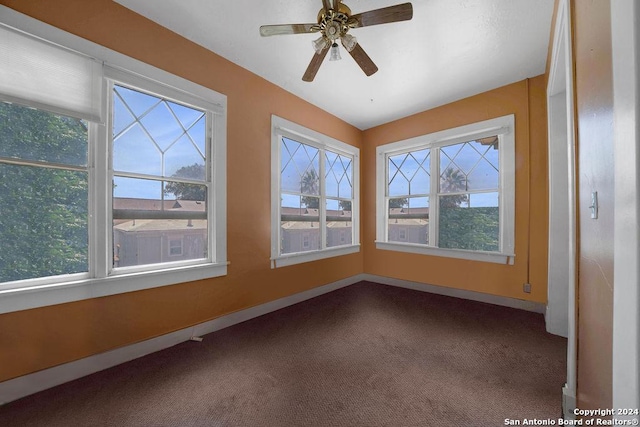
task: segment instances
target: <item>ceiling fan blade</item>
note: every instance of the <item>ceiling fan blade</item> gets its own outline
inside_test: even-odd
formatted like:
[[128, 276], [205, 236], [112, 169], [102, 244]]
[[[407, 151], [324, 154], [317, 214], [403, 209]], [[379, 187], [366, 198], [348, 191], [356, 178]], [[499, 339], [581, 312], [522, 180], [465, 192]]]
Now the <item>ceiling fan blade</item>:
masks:
[[260, 34], [264, 37], [276, 35], [296, 34], [307, 33], [311, 33], [319, 31], [318, 24], [283, 24], [281, 25], [264, 25], [260, 27]]
[[333, 0], [333, 8], [335, 11], [339, 11], [340, 0]]
[[302, 78], [303, 81], [308, 82], [312, 82], [329, 50], [329, 46], [328, 46], [322, 50], [314, 55]]
[[323, 6], [324, 11], [327, 11], [331, 9], [331, 4], [330, 0], [322, 0]]
[[352, 15], [349, 21], [349, 25], [353, 28], [356, 28], [375, 25], [402, 21], [411, 20], [413, 15], [413, 10], [411, 2], [397, 5]]
[[379, 70], [375, 64], [367, 54], [358, 43], [351, 51], [349, 51], [350, 54], [358, 64], [363, 71], [367, 76], [370, 76]]

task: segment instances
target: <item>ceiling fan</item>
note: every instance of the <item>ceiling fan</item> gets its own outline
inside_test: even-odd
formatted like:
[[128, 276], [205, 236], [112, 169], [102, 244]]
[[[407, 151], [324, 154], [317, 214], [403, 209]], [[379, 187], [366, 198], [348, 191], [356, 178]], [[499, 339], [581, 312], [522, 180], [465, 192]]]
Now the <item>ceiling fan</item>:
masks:
[[309, 33], [319, 32], [322, 36], [313, 42], [313, 46], [316, 52], [303, 76], [302, 81], [312, 82], [328, 51], [332, 50], [330, 60], [340, 59], [337, 41], [338, 39], [368, 77], [373, 74], [379, 69], [362, 48], [356, 39], [348, 33], [349, 29], [408, 20], [412, 19], [413, 11], [411, 3], [406, 3], [352, 15], [350, 8], [338, 0], [322, 0], [323, 5], [318, 14], [317, 23], [299, 24], [267, 25], [260, 26], [260, 33], [262, 37], [277, 35]]

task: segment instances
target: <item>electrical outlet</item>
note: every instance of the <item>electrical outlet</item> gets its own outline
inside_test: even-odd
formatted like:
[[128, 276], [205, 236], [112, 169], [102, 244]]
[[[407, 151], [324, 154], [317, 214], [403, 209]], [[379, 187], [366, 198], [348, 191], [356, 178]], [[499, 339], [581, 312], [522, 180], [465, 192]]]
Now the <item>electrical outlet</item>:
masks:
[[523, 292], [527, 293], [531, 293], [531, 284], [529, 283], [524, 283], [523, 286]]

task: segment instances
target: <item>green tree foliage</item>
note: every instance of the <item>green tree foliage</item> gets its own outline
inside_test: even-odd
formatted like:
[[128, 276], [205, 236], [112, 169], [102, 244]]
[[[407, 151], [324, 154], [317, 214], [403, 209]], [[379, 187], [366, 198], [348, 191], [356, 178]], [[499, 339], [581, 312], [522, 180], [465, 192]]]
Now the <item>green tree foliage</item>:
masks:
[[339, 200], [339, 206], [341, 210], [346, 211], [351, 211], [352, 209], [352, 205], [351, 201], [345, 201], [341, 200], [340, 202]]
[[389, 199], [389, 208], [401, 208], [408, 205], [408, 198], [396, 198], [392, 199]]
[[[0, 239], [2, 246], [0, 253], [0, 282], [80, 272], [88, 270], [88, 181], [86, 172], [64, 170], [0, 163]], [[87, 128], [82, 121], [12, 104], [0, 103], [0, 156], [84, 166], [87, 160]]]
[[477, 207], [473, 208], [455, 207], [445, 207], [441, 206], [440, 213], [439, 242], [439, 247], [444, 248], [473, 250], [490, 251], [499, 251], [499, 212], [498, 207]]
[[[489, 251], [499, 251], [499, 212], [498, 207], [462, 207], [461, 205], [468, 202], [468, 194], [455, 194], [440, 197], [439, 235], [439, 247], [444, 248]], [[460, 170], [449, 167], [445, 171], [441, 179], [441, 192], [456, 193], [467, 190], [467, 179]]]
[[[192, 184], [177, 182], [169, 182], [165, 188], [165, 194], [173, 194], [177, 199], [185, 200], [206, 201], [206, 187], [202, 185]], [[206, 176], [205, 165], [196, 163], [192, 165], [183, 167], [177, 170], [173, 175], [173, 177], [177, 177], [191, 179], [202, 179]]]

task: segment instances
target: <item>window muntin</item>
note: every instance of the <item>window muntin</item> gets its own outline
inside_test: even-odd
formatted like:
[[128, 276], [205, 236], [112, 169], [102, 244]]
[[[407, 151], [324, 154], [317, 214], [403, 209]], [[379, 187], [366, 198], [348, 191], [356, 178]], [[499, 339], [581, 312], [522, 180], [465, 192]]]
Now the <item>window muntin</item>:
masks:
[[18, 105], [0, 102], [0, 193], [2, 208], [0, 219], [0, 240], [2, 244], [0, 255], [0, 283], [20, 280], [87, 272], [89, 260], [88, 239], [89, 232], [88, 215], [88, 172], [87, 167], [88, 133], [86, 121]]
[[353, 242], [353, 220], [352, 216], [353, 190], [353, 157], [337, 153], [327, 149], [325, 152], [325, 177], [326, 203], [325, 207], [326, 211], [326, 247], [335, 247], [345, 245], [351, 245]]
[[[205, 111], [117, 83], [112, 88], [113, 121], [112, 126], [113, 170], [113, 249], [118, 248], [118, 256], [113, 258], [113, 267], [127, 267], [176, 261], [176, 255], [180, 255], [180, 260], [201, 259], [207, 258], [208, 248], [207, 193], [211, 184], [206, 144], [207, 115]], [[179, 253], [168, 253], [160, 249], [169, 236], [183, 236], [190, 245]]]
[[431, 154], [430, 149], [422, 149], [413, 151], [387, 156], [387, 192], [389, 196], [388, 205], [388, 241], [395, 242], [407, 242], [419, 244], [426, 244], [428, 239], [428, 221], [431, 172], [430, 166]]
[[[347, 155], [334, 152], [324, 148], [319, 148], [281, 136], [281, 169], [280, 173], [281, 193], [281, 223], [280, 230], [281, 236], [280, 255], [310, 251], [317, 251], [325, 248], [350, 244], [353, 240], [351, 209], [353, 201], [352, 171], [353, 158]], [[351, 236], [348, 240], [340, 241], [340, 231]], [[320, 208], [322, 202], [325, 206], [324, 213]], [[323, 228], [325, 235], [324, 243], [322, 237]], [[324, 174], [319, 171], [322, 167]]]
[[272, 166], [274, 183], [272, 193], [274, 203], [272, 207], [272, 258], [274, 267], [286, 265], [353, 252], [354, 242], [358, 242], [357, 220], [355, 224], [358, 195], [357, 181], [357, 148], [353, 147], [274, 116], [273, 120], [274, 128], [272, 147]]
[[[378, 207], [379, 220], [377, 244], [378, 248], [474, 259], [492, 260], [491, 254], [513, 256], [514, 163], [513, 116], [504, 117], [378, 147], [378, 201], [384, 205]], [[473, 252], [489, 255], [480, 257], [469, 254]], [[503, 257], [493, 258], [496, 262], [505, 262]]]
[[[387, 186], [388, 220], [388, 241], [406, 242], [450, 249], [460, 249], [499, 252], [499, 225], [498, 196], [499, 190], [498, 145], [498, 135], [478, 140], [474, 140], [431, 148], [422, 148], [404, 153], [387, 156], [388, 182]], [[429, 200], [438, 197], [437, 239], [429, 233]], [[430, 191], [432, 170], [438, 174], [437, 191]], [[432, 154], [439, 156], [439, 163], [431, 165]]]

